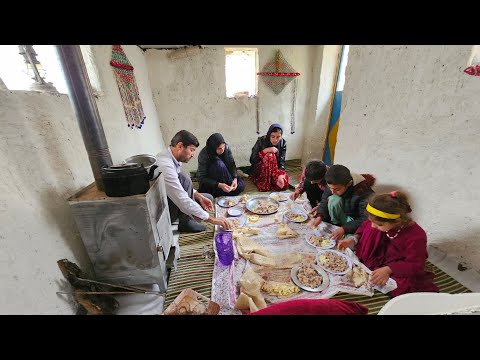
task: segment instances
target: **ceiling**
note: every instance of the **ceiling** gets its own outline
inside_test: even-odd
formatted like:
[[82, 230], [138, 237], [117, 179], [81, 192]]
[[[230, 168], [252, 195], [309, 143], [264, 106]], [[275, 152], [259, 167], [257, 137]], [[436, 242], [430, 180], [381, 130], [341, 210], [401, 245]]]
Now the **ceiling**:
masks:
[[194, 45], [136, 45], [139, 47], [143, 50], [152, 49], [175, 49], [188, 47]]

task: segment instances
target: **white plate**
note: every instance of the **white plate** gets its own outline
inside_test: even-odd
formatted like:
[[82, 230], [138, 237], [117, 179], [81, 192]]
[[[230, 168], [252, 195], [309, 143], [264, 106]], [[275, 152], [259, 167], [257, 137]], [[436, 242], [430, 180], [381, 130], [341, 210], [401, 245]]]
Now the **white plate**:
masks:
[[[227, 217], [226, 220], [234, 221], [239, 223], [238, 227], [240, 227], [244, 225], [246, 221], [246, 217], [245, 216], [241, 216], [239, 217]], [[222, 231], [227, 231], [230, 232], [234, 230], [235, 229], [225, 230], [224, 230], [222, 226], [220, 226], [220, 229], [222, 229]]]
[[309, 230], [305, 235], [305, 239], [308, 244], [318, 249], [328, 249], [332, 248], [336, 245], [336, 241], [332, 239], [329, 239], [330, 243], [330, 245], [326, 246], [318, 246], [311, 243], [309, 239], [309, 235], [313, 235], [317, 237], [321, 236], [328, 237], [328, 236], [317, 230]]
[[328, 275], [323, 269], [316, 265], [312, 265], [312, 266], [322, 278], [322, 282], [318, 287], [314, 288], [309, 287], [302, 284], [299, 280], [297, 276], [298, 271], [301, 265], [297, 264], [295, 264], [292, 268], [291, 273], [291, 277], [293, 282], [299, 287], [307, 291], [314, 292], [318, 292], [323, 290], [329, 286], [329, 279]]
[[[222, 207], [232, 207], [238, 204], [239, 203], [239, 199], [235, 197], [221, 197], [217, 199], [217, 204]], [[230, 204], [228, 203], [231, 202]]]
[[305, 192], [301, 194], [295, 201], [297, 203], [303, 203], [307, 200], [307, 196]]
[[[326, 271], [332, 274], [339, 275], [343, 275], [347, 273], [349, 269], [352, 269], [352, 263], [350, 258], [345, 254], [341, 252], [334, 250], [319, 250], [319, 251], [316, 256], [317, 261], [318, 265]], [[335, 272], [331, 270], [322, 264], [319, 258], [329, 252], [331, 252], [336, 254], [346, 259], [347, 263], [347, 269], [341, 272]]]
[[291, 193], [285, 192], [272, 192], [269, 197], [277, 201], [282, 202], [287, 201], [289, 198], [289, 194]]
[[242, 215], [243, 212], [244, 211], [238, 208], [234, 208], [232, 207], [227, 210], [228, 215], [232, 217], [237, 217], [241, 215]]
[[[295, 209], [293, 209], [285, 213], [285, 215], [284, 215], [287, 220], [298, 223], [302, 223], [309, 219], [308, 214], [304, 211], [299, 210]], [[293, 220], [288, 217], [288, 214], [301, 215], [303, 216], [303, 220]]]

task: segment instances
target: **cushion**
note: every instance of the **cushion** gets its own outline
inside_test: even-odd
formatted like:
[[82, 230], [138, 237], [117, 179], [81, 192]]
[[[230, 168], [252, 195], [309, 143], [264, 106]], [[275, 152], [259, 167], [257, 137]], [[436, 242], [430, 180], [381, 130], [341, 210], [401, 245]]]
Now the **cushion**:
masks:
[[368, 312], [368, 308], [356, 302], [352, 302], [336, 299], [301, 299], [297, 300], [292, 300], [273, 304], [263, 309], [250, 313], [250, 315], [366, 315]]

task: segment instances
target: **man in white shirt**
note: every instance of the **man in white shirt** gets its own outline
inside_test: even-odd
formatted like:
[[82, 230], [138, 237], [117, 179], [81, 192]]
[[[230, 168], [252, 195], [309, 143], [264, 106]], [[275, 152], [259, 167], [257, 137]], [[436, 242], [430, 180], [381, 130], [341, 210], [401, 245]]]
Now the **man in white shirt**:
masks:
[[158, 169], [155, 169], [154, 177], [158, 175], [160, 172], [164, 174], [165, 185], [167, 194], [171, 221], [179, 220], [179, 231], [184, 232], [198, 232], [206, 230], [206, 226], [196, 222], [203, 220], [215, 225], [219, 225], [226, 229], [231, 229], [230, 224], [222, 217], [216, 218], [208, 214], [213, 211], [213, 198], [210, 194], [200, 193], [193, 189], [193, 185], [190, 177], [181, 172], [181, 162], [186, 163], [193, 157], [196, 150], [199, 145], [197, 138], [191, 133], [185, 130], [180, 130], [172, 139], [169, 147], [156, 156]]

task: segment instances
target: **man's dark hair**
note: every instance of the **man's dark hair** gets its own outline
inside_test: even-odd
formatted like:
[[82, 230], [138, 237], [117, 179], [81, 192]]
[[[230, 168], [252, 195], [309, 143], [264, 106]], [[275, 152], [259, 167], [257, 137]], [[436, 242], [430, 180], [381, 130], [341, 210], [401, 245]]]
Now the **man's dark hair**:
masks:
[[198, 140], [193, 134], [186, 130], [181, 130], [175, 134], [171, 141], [170, 146], [175, 146], [180, 142], [182, 142], [183, 146], [186, 147], [190, 145], [194, 145], [196, 147], [200, 146]]
[[349, 169], [346, 167], [342, 165], [332, 165], [326, 173], [325, 178], [325, 179], [328, 184], [335, 185], [347, 185], [350, 180], [352, 180], [352, 177]]
[[324, 162], [320, 160], [311, 160], [306, 164], [305, 169], [305, 177], [308, 181], [312, 181], [321, 180], [324, 178], [326, 171], [326, 166]]

